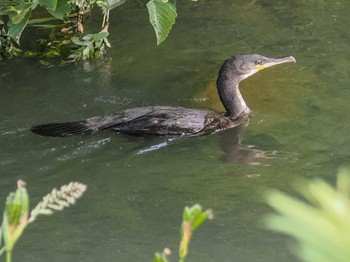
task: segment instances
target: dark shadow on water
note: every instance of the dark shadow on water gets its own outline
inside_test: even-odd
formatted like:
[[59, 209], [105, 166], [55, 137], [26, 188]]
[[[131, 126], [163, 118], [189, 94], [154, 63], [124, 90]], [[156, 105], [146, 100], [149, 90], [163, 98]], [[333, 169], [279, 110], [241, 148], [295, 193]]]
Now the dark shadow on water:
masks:
[[294, 153], [282, 152], [275, 150], [265, 150], [256, 148], [255, 145], [242, 144], [242, 140], [243, 136], [246, 129], [250, 122], [246, 122], [234, 128], [230, 129], [224, 131], [219, 134], [219, 145], [224, 154], [219, 159], [224, 162], [237, 163], [249, 165], [262, 165], [264, 160], [271, 159], [286, 159], [292, 162], [297, 161], [297, 154]]

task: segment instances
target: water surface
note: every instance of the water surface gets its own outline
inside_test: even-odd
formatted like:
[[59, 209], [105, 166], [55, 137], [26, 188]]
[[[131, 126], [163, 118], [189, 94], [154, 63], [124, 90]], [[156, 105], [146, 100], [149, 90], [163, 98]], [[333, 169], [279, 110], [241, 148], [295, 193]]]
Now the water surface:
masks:
[[[28, 228], [15, 250], [14, 259], [20, 261], [152, 261], [153, 253], [169, 246], [173, 250], [172, 261], [176, 261], [179, 238], [179, 227], [183, 206], [198, 203], [214, 210], [215, 219], [207, 223], [195, 233], [190, 249], [188, 261], [297, 261], [287, 248], [288, 241], [285, 237], [265, 231], [259, 223], [268, 210], [261, 198], [266, 187], [290, 191], [290, 185], [299, 177], [321, 177], [334, 183], [337, 168], [349, 163], [349, 149], [350, 98], [349, 83], [350, 53], [348, 28], [350, 7], [345, 0], [327, 3], [320, 1], [221, 1], [178, 2], [178, 21], [166, 42], [157, 48], [144, 5], [131, 1], [111, 14], [111, 47], [106, 63], [47, 68], [34, 61], [19, 58], [1, 63], [0, 84], [2, 92], [0, 99], [0, 199], [2, 204], [18, 178], [26, 179], [33, 207], [52, 188], [74, 180], [86, 183], [89, 190], [76, 206], [52, 217], [45, 217]], [[202, 137], [176, 139], [131, 137], [109, 133], [63, 138], [50, 138], [34, 135], [29, 130], [30, 125], [56, 121], [77, 120], [134, 106], [153, 105], [171, 105], [222, 110], [215, 88], [215, 78], [222, 61], [237, 53], [257, 53], [267, 56], [295, 55], [298, 64], [286, 64], [265, 70], [241, 83], [241, 90], [253, 114], [248, 127]]]

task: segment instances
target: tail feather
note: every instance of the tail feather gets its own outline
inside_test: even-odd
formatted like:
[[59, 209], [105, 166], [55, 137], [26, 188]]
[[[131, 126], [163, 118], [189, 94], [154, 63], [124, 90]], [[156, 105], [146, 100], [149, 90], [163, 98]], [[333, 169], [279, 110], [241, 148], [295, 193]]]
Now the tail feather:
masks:
[[30, 127], [32, 132], [43, 136], [62, 137], [80, 134], [84, 133], [93, 129], [88, 125], [86, 121], [75, 121], [77, 122], [56, 123], [47, 124]]

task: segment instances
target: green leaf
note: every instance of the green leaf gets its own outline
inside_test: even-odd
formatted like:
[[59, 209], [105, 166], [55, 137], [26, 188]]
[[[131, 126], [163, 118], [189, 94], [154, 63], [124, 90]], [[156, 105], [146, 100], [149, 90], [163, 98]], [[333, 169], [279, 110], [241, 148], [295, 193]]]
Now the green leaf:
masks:
[[38, 0], [38, 3], [43, 6], [47, 8], [49, 10], [55, 11], [55, 10], [57, 6], [58, 0]]
[[160, 253], [156, 253], [154, 257], [154, 258], [153, 262], [169, 262], [167, 258], [161, 254]]
[[125, 0], [107, 0], [108, 8], [110, 10], [111, 10], [125, 3], [127, 1]]
[[84, 36], [83, 35], [82, 40], [87, 41], [91, 41], [93, 38], [93, 34], [88, 34]]
[[191, 207], [185, 207], [183, 214], [183, 219], [182, 224], [180, 229], [181, 239], [180, 245], [179, 252], [180, 261], [184, 261], [184, 259], [187, 255], [188, 251], [188, 247], [193, 233], [207, 218], [211, 218], [212, 213], [211, 210], [209, 210], [203, 211], [201, 206], [198, 204], [196, 204]]
[[[2, 236], [4, 235], [2, 234], [2, 226], [0, 226], [0, 250], [2, 246]], [[1, 256], [1, 254], [0, 255]], [[1, 253], [1, 252], [0, 253]]]
[[78, 38], [80, 37], [72, 37], [71, 39], [73, 43], [79, 46], [85, 46], [89, 45], [89, 42], [87, 41], [83, 41]]
[[345, 262], [349, 261], [350, 253], [349, 247], [350, 245], [350, 206], [349, 191], [350, 175], [348, 170], [341, 170], [338, 174], [337, 188], [335, 189], [322, 180], [318, 179], [310, 182], [306, 181], [297, 185], [296, 191], [302, 195], [307, 201], [302, 200], [278, 191], [270, 191], [267, 197], [267, 203], [278, 213], [270, 215], [265, 218], [265, 224], [269, 229], [289, 235], [295, 238], [298, 242], [298, 247], [295, 253], [304, 261], [311, 262], [316, 261], [321, 262], [334, 261]]
[[150, 0], [147, 4], [149, 15], [149, 20], [153, 27], [156, 35], [157, 41], [157, 45], [163, 42], [167, 37], [175, 21], [176, 16], [177, 16], [175, 4], [168, 1], [162, 0]]
[[2, 223], [3, 230], [3, 234], [5, 245], [7, 251], [11, 250], [14, 246], [19, 237], [22, 235], [23, 231], [27, 224], [29, 205], [29, 200], [27, 192], [24, 181], [20, 180], [17, 183], [18, 187], [16, 191], [9, 194], [6, 200], [5, 209], [3, 217], [3, 225]]
[[74, 43], [78, 45], [82, 45], [86, 46], [90, 43], [93, 42], [97, 42], [102, 40], [106, 38], [110, 34], [107, 32], [100, 32], [96, 34], [88, 34], [83, 37], [82, 37], [81, 41], [78, 37], [72, 37], [73, 44]]
[[168, 262], [170, 261], [166, 258], [171, 254], [171, 250], [168, 248], [164, 248], [163, 252], [161, 253], [157, 253], [159, 252], [155, 253], [155, 254], [153, 262]]
[[198, 214], [194, 220], [193, 223], [192, 228], [194, 232], [209, 216], [209, 213], [208, 212], [205, 212]]
[[70, 13], [72, 9], [71, 10], [71, 5], [69, 4], [67, 0], [57, 0], [57, 5], [55, 9], [55, 10], [48, 9], [47, 11], [54, 16], [59, 19], [63, 19], [66, 15]]
[[109, 34], [108, 32], [101, 32], [97, 34], [93, 34], [93, 40], [97, 42], [97, 41], [101, 41], [103, 39], [107, 38]]
[[19, 44], [19, 40], [22, 33], [28, 22], [29, 18], [31, 14], [31, 10], [29, 11], [28, 11], [24, 17], [17, 23], [16, 24], [11, 21], [8, 24], [8, 35], [18, 44]]
[[17, 24], [21, 22], [27, 14], [29, 12], [35, 8], [36, 6], [36, 4], [29, 3], [26, 3], [19, 5], [14, 8], [14, 9], [12, 14], [11, 12], [10, 19], [13, 24]]
[[191, 223], [192, 227], [192, 231], [194, 231], [207, 219], [211, 217], [211, 213], [213, 213], [209, 210], [203, 211], [201, 206], [197, 204], [190, 207], [185, 207], [183, 215], [183, 221], [187, 221]]

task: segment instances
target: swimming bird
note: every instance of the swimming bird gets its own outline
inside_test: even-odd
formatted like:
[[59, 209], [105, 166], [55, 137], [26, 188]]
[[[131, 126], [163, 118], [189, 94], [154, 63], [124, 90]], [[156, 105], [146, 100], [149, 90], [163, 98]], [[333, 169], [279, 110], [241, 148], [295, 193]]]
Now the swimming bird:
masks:
[[107, 130], [136, 135], [199, 135], [211, 133], [234, 127], [240, 124], [240, 120], [249, 116], [250, 111], [241, 94], [239, 88], [239, 82], [266, 68], [288, 62], [296, 62], [294, 57], [290, 56], [275, 58], [269, 58], [256, 54], [244, 54], [234, 56], [224, 62], [218, 73], [217, 82], [217, 90], [222, 103], [226, 111], [225, 113], [219, 113], [204, 109], [196, 109], [180, 107], [160, 106], [151, 106], [126, 109], [118, 112], [107, 114], [103, 116], [92, 117], [85, 120], [61, 123], [55, 123], [33, 126], [30, 130], [37, 134], [45, 136], [62, 137], [91, 132], [105, 131]]

